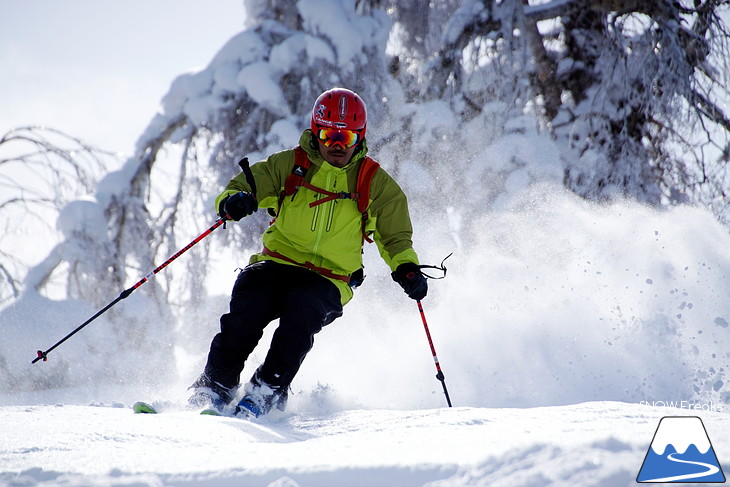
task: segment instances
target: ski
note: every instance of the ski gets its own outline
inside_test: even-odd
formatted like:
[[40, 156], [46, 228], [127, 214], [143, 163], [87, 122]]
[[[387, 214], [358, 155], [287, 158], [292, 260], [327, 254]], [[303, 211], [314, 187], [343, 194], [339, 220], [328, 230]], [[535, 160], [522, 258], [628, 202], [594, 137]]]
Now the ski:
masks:
[[153, 406], [147, 403], [139, 401], [134, 404], [132, 408], [135, 414], [157, 414], [158, 412]]
[[[134, 414], [159, 414], [160, 412], [155, 407], [148, 403], [141, 401], [137, 401], [132, 407]], [[200, 411], [199, 415], [220, 416], [231, 417], [239, 419], [248, 419], [253, 415], [247, 414], [229, 415], [224, 413], [213, 407], [209, 407]]]
[[207, 408], [199, 412], [202, 415], [220, 416], [224, 416], [221, 412], [214, 408]]

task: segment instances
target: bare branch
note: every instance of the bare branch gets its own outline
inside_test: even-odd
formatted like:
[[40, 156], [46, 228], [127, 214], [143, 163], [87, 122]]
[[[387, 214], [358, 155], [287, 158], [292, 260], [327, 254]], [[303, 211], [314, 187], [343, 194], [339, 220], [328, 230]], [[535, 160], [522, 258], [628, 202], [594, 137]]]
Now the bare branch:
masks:
[[[55, 129], [41, 126], [26, 126], [13, 129], [0, 136], [0, 185], [3, 189], [0, 199], [0, 225], [7, 228], [21, 223], [25, 226], [48, 226], [48, 211], [58, 214], [65, 204], [74, 199], [93, 191], [100, 176], [117, 156], [97, 148], [75, 137]], [[20, 259], [5, 259], [12, 253], [6, 249], [14, 242], [0, 240], [0, 252], [5, 263], [0, 271], [4, 277], [0, 282], [0, 301], [17, 296], [27, 267]]]

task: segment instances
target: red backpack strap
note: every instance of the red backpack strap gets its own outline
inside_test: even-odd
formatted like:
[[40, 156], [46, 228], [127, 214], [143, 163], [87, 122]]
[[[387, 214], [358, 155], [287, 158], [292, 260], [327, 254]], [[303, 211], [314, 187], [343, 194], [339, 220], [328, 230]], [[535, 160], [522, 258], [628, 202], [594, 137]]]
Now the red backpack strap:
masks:
[[285, 181], [284, 188], [279, 196], [277, 209], [275, 213], [270, 212], [273, 217], [269, 224], [273, 224], [280, 212], [283, 201], [286, 196], [290, 196], [295, 194], [299, 187], [305, 183], [304, 179], [311, 164], [311, 162], [308, 158], [306, 152], [300, 146], [296, 146], [293, 150], [294, 150], [295, 161], [291, 172]]
[[371, 158], [366, 156], [361, 165], [358, 175], [356, 187], [358, 210], [362, 215], [362, 235], [364, 240], [370, 243], [374, 242], [367, 234], [365, 230], [366, 224], [369, 217], [367, 210], [369, 203], [370, 191], [372, 180], [375, 174], [380, 167], [379, 163]]
[[358, 211], [365, 212], [369, 204], [370, 189], [372, 180], [380, 165], [376, 161], [369, 157], [365, 157], [360, 168], [357, 179], [356, 190], [358, 194]]
[[304, 181], [305, 176], [311, 164], [311, 162], [307, 156], [306, 152], [300, 146], [294, 147], [295, 161], [292, 170], [285, 182], [283, 195], [286, 196], [293, 195], [299, 187]]
[[284, 189], [280, 195], [276, 216], [280, 211], [284, 198], [295, 194], [299, 187], [303, 186], [327, 196], [309, 204], [310, 208], [334, 199], [356, 199], [358, 210], [362, 215], [362, 229], [363, 239], [369, 242], [373, 241], [365, 232], [366, 223], [369, 216], [367, 210], [369, 202], [371, 183], [375, 174], [380, 167], [379, 163], [369, 157], [365, 157], [359, 169], [356, 184], [356, 191], [352, 193], [336, 193], [327, 191], [321, 188], [314, 187], [305, 181], [306, 174], [311, 165], [306, 153], [302, 147], [298, 146], [294, 148], [295, 160], [292, 170], [285, 182]]

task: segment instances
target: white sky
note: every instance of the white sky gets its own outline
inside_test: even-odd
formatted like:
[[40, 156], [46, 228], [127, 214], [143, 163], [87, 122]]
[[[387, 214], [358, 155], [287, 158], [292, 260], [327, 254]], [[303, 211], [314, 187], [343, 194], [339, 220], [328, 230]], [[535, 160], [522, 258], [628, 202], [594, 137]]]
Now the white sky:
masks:
[[227, 40], [243, 29], [243, 0], [131, 0], [119, 1], [97, 0], [4, 0], [0, 6], [0, 134], [17, 125], [44, 125], [58, 129], [101, 148], [128, 154], [133, 151], [136, 140], [158, 108], [159, 102], [176, 76], [192, 69], [204, 67]]

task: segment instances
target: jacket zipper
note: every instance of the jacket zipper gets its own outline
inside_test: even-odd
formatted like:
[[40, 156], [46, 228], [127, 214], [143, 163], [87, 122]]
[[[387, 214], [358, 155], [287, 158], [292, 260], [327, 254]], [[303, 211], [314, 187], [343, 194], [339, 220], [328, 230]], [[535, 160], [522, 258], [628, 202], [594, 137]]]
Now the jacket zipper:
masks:
[[[320, 206], [322, 205], [316, 205], [314, 208], [314, 212], [311, 224], [311, 227], [310, 229], [313, 233], [316, 229], [317, 225], [317, 220], [319, 216]], [[322, 196], [319, 194], [315, 193], [315, 197], [314, 200], [315, 202], [319, 200]]]
[[[334, 217], [334, 213], [338, 200], [335, 199], [329, 202], [329, 208], [326, 227], [326, 232], [330, 232], [332, 228], [332, 225]], [[337, 182], [336, 176], [331, 191], [336, 192]]]
[[[318, 228], [317, 233], [314, 244], [312, 248], [313, 254], [317, 255], [318, 249], [322, 239], [323, 233], [325, 229], [327, 221], [318, 222], [320, 212], [316, 210], [315, 215], [314, 225]], [[332, 178], [332, 173], [328, 171], [326, 180], [325, 189], [330, 190]], [[327, 204], [332, 205], [332, 200]], [[320, 204], [315, 208], [319, 208]], [[326, 213], [324, 216], [326, 219]]]

